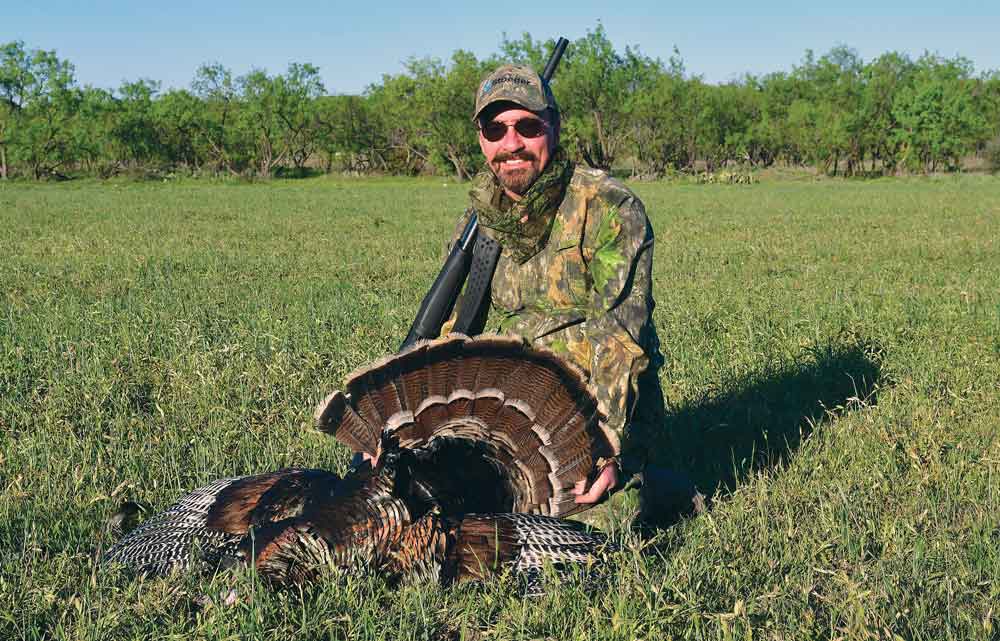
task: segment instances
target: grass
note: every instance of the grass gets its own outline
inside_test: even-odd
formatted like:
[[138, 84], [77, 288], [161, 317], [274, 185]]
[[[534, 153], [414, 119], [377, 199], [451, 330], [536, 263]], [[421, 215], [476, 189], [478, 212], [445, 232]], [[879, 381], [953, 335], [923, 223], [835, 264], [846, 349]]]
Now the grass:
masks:
[[[637, 503], [632, 495], [617, 498], [600, 519], [626, 549], [613, 561], [607, 591], [589, 595], [573, 584], [541, 600], [520, 601], [503, 581], [446, 591], [420, 583], [394, 590], [375, 579], [333, 579], [300, 592], [270, 592], [248, 574], [138, 581], [99, 571], [94, 558], [113, 541], [104, 524], [123, 499], [163, 508], [180, 493], [214, 478], [299, 465], [344, 470], [347, 452], [311, 427], [312, 406], [353, 368], [395, 350], [438, 266], [444, 241], [465, 204], [464, 187], [436, 180], [310, 180], [241, 185], [202, 182], [0, 185], [0, 296], [0, 639], [347, 638], [368, 639], [643, 638], [811, 638], [996, 639], [1000, 623], [1000, 181], [985, 176], [935, 179], [776, 182], [747, 186], [636, 184], [656, 231], [655, 320], [666, 359], [660, 375], [669, 413], [657, 454], [663, 465], [686, 472], [711, 499], [708, 512], [642, 537], [627, 526]], [[243, 597], [235, 607], [221, 607], [219, 596], [235, 584]]]

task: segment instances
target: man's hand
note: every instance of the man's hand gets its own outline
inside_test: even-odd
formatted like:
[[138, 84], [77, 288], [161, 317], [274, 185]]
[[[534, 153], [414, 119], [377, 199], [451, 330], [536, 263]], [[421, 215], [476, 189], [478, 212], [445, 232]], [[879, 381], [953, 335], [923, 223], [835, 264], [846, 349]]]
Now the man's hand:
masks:
[[617, 487], [618, 483], [618, 466], [616, 462], [612, 462], [604, 467], [600, 472], [588, 491], [586, 487], [586, 480], [581, 480], [575, 485], [574, 492], [576, 495], [575, 502], [578, 504], [592, 504], [597, 502], [603, 498], [605, 494]]

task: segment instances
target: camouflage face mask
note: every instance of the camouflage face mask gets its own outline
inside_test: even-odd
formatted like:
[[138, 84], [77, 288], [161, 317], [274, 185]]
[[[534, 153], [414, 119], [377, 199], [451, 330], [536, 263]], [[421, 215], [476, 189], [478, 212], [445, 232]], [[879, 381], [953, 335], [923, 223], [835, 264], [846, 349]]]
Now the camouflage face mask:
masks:
[[[556, 212], [563, 198], [566, 188], [573, 173], [573, 165], [561, 147], [557, 147], [548, 165], [520, 200], [504, 207], [505, 202], [511, 202], [504, 194], [502, 186], [488, 164], [474, 177], [470, 195], [472, 207], [477, 211], [481, 225], [491, 230], [494, 236], [515, 261], [522, 264], [539, 252], [547, 241]], [[527, 215], [527, 222], [520, 222]]]

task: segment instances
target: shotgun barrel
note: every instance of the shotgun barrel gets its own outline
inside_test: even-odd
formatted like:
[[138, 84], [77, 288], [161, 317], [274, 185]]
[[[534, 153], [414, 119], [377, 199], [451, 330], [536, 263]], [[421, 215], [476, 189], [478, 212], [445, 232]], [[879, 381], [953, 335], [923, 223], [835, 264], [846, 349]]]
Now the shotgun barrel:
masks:
[[569, 42], [566, 38], [560, 37], [557, 42], [543, 71], [541, 76], [546, 82], [550, 81], [554, 73]]

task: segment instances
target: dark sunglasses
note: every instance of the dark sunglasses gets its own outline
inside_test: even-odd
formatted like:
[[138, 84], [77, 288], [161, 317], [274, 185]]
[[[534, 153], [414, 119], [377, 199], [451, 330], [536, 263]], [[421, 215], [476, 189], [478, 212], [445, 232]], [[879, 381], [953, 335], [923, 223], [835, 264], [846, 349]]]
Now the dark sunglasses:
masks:
[[[549, 125], [545, 121], [534, 118], [522, 118], [514, 123], [513, 126], [518, 135], [524, 138], [536, 138], [544, 135]], [[484, 138], [491, 142], [496, 142], [502, 139], [507, 133], [508, 127], [505, 123], [494, 121], [482, 123], [480, 129]]]

